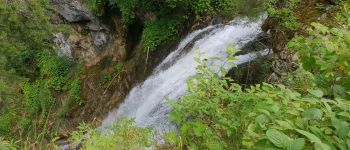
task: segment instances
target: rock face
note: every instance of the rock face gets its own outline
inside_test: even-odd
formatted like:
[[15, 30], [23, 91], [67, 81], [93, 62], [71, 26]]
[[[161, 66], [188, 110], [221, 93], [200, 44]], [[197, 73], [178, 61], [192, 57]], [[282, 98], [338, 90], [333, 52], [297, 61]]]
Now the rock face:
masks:
[[56, 11], [70, 23], [74, 23], [78, 22], [89, 21], [93, 20], [93, 16], [86, 7], [82, 5], [79, 1], [75, 0], [50, 0], [50, 3], [54, 5], [56, 5]]
[[58, 33], [54, 34], [54, 40], [53, 40], [58, 47], [58, 56], [68, 58], [70, 60], [74, 59], [73, 58], [71, 48], [69, 44], [68, 40], [63, 33]]
[[62, 33], [58, 33], [54, 35], [54, 42], [58, 45], [59, 51], [59, 55], [70, 59], [79, 62], [86, 63], [90, 62], [96, 58], [101, 53], [107, 50], [112, 40], [112, 36], [109, 31], [110, 31], [98, 18], [91, 13], [87, 7], [78, 0], [49, 0], [54, 9], [57, 15], [51, 18], [53, 24], [54, 23], [69, 24], [71, 28], [70, 35], [65, 35]]

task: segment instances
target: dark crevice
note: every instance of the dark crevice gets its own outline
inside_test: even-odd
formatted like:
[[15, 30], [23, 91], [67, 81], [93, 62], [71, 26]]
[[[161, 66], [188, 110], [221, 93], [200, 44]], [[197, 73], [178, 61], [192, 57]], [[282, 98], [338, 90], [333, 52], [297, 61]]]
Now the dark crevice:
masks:
[[132, 58], [132, 55], [134, 51], [141, 42], [142, 34], [144, 27], [144, 23], [139, 19], [135, 19], [135, 20], [131, 25], [130, 24], [128, 28], [127, 39], [126, 47], [127, 53], [126, 58], [127, 60]]

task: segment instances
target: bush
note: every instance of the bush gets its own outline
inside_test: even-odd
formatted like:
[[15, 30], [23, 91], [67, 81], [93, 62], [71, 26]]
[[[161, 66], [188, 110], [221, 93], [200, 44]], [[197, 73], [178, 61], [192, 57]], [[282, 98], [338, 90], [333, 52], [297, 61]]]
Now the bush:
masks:
[[24, 101], [25, 111], [26, 111], [31, 115], [37, 115], [41, 114], [43, 115], [47, 115], [48, 113], [55, 101], [51, 94], [51, 92], [48, 88], [44, 83], [43, 81], [38, 80], [37, 82], [32, 84], [28, 83], [23, 83], [22, 86], [23, 91], [24, 95]]
[[212, 4], [212, 0], [196, 0], [191, 3], [193, 3], [192, 6], [195, 12], [195, 13], [199, 14], [204, 13], [213, 13], [212, 10], [213, 12], [213, 8], [211, 4]]
[[77, 106], [82, 106], [84, 103], [81, 98], [81, 79], [78, 77], [76, 77], [71, 83], [70, 85], [69, 96], [67, 100], [60, 109], [58, 113], [59, 118], [60, 117], [64, 117], [68, 113], [74, 108]]
[[[100, 5], [107, 5], [113, 8], [118, 8], [121, 12], [122, 22], [127, 25], [131, 25], [137, 17], [137, 14], [150, 14], [152, 15], [142, 16], [144, 21], [146, 17], [145, 23], [145, 27], [143, 31], [142, 40], [142, 45], [144, 50], [148, 50], [154, 51], [160, 46], [165, 44], [175, 39], [179, 36], [179, 32], [188, 20], [188, 16], [191, 14], [197, 14], [199, 17], [204, 16], [207, 14], [218, 14], [223, 15], [227, 17], [232, 17], [232, 13], [233, 14], [238, 12], [238, 4], [244, 0], [197, 0], [193, 1], [189, 0], [168, 0], [164, 1], [150, 0], [151, 1], [135, 0], [89, 0], [88, 5], [94, 10], [101, 7]], [[148, 17], [153, 16], [155, 17]]]
[[[289, 46], [299, 52], [303, 68], [289, 76], [289, 88], [282, 85], [259, 84], [245, 89], [228, 78], [223, 78], [214, 70], [209, 69], [205, 62], [200, 62], [198, 73], [188, 81], [188, 93], [177, 103], [172, 104], [174, 109], [169, 116], [179, 127], [179, 138], [170, 134], [168, 140], [175, 148], [179, 145], [191, 149], [285, 149], [290, 150], [313, 149], [350, 149], [350, 102], [347, 95], [350, 88], [347, 84], [349, 80], [348, 59], [350, 55], [348, 44], [348, 29], [346, 25], [330, 29], [324, 25], [314, 23], [309, 37], [299, 37], [292, 41]], [[323, 81], [321, 85], [320, 78]]]
[[44, 52], [39, 55], [38, 61], [38, 65], [40, 69], [40, 73], [42, 77], [43, 78], [47, 80], [46, 83], [48, 87], [53, 89], [57, 91], [63, 90], [64, 86], [67, 84], [68, 80], [68, 74], [70, 70], [71, 65], [69, 63], [65, 58], [61, 58], [56, 55], [53, 55], [47, 52]]
[[49, 18], [50, 14], [47, 10], [48, 6], [48, 0], [37, 0], [28, 2], [0, 0], [0, 22], [2, 23], [0, 27], [0, 48], [1, 46], [0, 52], [6, 59], [6, 70], [16, 69], [17, 74], [24, 76], [30, 77], [34, 77], [38, 75], [36, 63], [36, 59], [37, 54], [46, 49], [50, 49], [50, 44], [48, 41], [52, 35], [51, 32], [60, 30], [49, 23]]
[[73, 141], [72, 142], [76, 144], [81, 144], [81, 149], [92, 150], [98, 149], [109, 150], [116, 150], [114, 149], [122, 150], [137, 149], [142, 148], [149, 147], [155, 143], [151, 138], [152, 128], [139, 128], [135, 126], [135, 122], [132, 120], [122, 119], [118, 119], [118, 123], [106, 129], [102, 132], [94, 130], [85, 124], [81, 124], [78, 131], [73, 132], [72, 137]]
[[[350, 101], [343, 99], [327, 99], [321, 90], [313, 89], [308, 89], [308, 93], [304, 95], [289, 89], [282, 85], [259, 84], [243, 90], [241, 86], [231, 81], [233, 80], [226, 78], [222, 78], [212, 70], [209, 70], [205, 67], [199, 67], [200, 69], [197, 75], [196, 75], [188, 81], [188, 94], [182, 97], [180, 102], [172, 104], [174, 110], [170, 115], [170, 119], [176, 122], [179, 127], [179, 135], [182, 140], [174, 139], [170, 141], [176, 141], [183, 144], [190, 149], [257, 149], [279, 149], [277, 148], [296, 150], [317, 148], [328, 149], [348, 149], [347, 142], [349, 142], [350, 124]], [[174, 147], [179, 144], [173, 144]]]
[[263, 1], [265, 2], [265, 7], [267, 7], [267, 10], [269, 17], [277, 21], [278, 25], [280, 29], [286, 29], [295, 31], [299, 29], [300, 27], [300, 23], [299, 23], [297, 18], [294, 13], [294, 10], [301, 1], [299, 0], [292, 0], [282, 1], [272, 0]]
[[169, 41], [174, 40], [179, 36], [179, 26], [182, 24], [181, 19], [159, 19], [161, 20], [156, 20], [147, 22], [144, 30], [142, 36], [142, 45], [144, 49], [144, 50], [148, 50], [153, 51], [161, 45], [164, 44]]
[[343, 97], [350, 97], [346, 90], [350, 88], [350, 69], [348, 56], [350, 56], [350, 31], [345, 28], [329, 28], [321, 24], [313, 23], [311, 28], [309, 30], [309, 34], [312, 36], [308, 38], [302, 37], [298, 37], [293, 40], [289, 43], [289, 48], [290, 48], [296, 51], [300, 54], [300, 60], [304, 68], [309, 71], [315, 74], [315, 82], [328, 96]]
[[4, 138], [0, 137], [0, 149], [3, 150], [16, 150], [17, 149], [15, 145], [16, 143], [13, 141], [6, 141]]

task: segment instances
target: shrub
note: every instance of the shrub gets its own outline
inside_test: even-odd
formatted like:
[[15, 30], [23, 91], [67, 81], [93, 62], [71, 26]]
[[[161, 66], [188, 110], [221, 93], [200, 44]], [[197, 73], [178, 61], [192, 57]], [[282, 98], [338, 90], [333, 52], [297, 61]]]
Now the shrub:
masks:
[[48, 52], [45, 52], [41, 53], [38, 59], [38, 65], [40, 68], [41, 76], [45, 79], [47, 79], [46, 83], [48, 87], [49, 87], [57, 91], [63, 90], [64, 86], [67, 84], [68, 80], [68, 74], [70, 70], [70, 66], [71, 66], [68, 61], [64, 58], [61, 58], [56, 55], [49, 54]]
[[104, 11], [103, 7], [106, 3], [106, 0], [86, 0], [86, 2], [85, 2], [90, 10], [96, 14], [98, 16], [99, 16], [103, 15]]
[[16, 150], [17, 149], [15, 145], [16, 145], [16, 142], [12, 141], [6, 141], [4, 138], [0, 137], [0, 149], [3, 150]]
[[69, 96], [67, 100], [65, 101], [63, 105], [58, 112], [58, 116], [61, 117], [65, 117], [67, 113], [68, 113], [74, 108], [77, 106], [81, 106], [85, 103], [82, 101], [81, 94], [81, 79], [78, 77], [76, 77], [71, 83], [70, 85]]
[[213, 13], [212, 10], [213, 12], [213, 8], [211, 4], [212, 4], [212, 0], [196, 0], [191, 3], [193, 3], [192, 6], [195, 12], [195, 13], [199, 14], [204, 13]]
[[114, 149], [124, 150], [135, 149], [149, 147], [155, 142], [151, 138], [152, 128], [140, 128], [135, 126], [135, 122], [133, 120], [123, 119], [119, 119], [117, 124], [115, 124], [106, 129], [101, 133], [100, 131], [94, 130], [85, 124], [81, 124], [78, 131], [73, 132], [72, 137], [73, 143], [81, 145], [81, 149], [92, 150], [99, 149], [110, 150], [116, 150]]
[[345, 24], [338, 28], [330, 29], [323, 25], [314, 23], [309, 37], [298, 37], [288, 45], [298, 51], [303, 68], [289, 76], [289, 88], [282, 85], [258, 84], [245, 89], [228, 78], [223, 78], [214, 70], [208, 68], [206, 62], [199, 61], [198, 73], [188, 81], [188, 93], [177, 103], [172, 103], [173, 109], [169, 118], [179, 125], [179, 138], [170, 134], [170, 142], [175, 148], [179, 145], [192, 149], [283, 149], [291, 150], [312, 149], [350, 149], [350, 102], [346, 94], [350, 89], [347, 84], [349, 80], [348, 59], [350, 55], [348, 51], [348, 29]]
[[282, 85], [259, 84], [243, 90], [241, 86], [235, 83], [232, 83], [232, 79], [222, 78], [213, 70], [200, 66], [198, 73], [188, 81], [188, 94], [182, 97], [180, 102], [172, 104], [174, 110], [170, 115], [170, 119], [176, 122], [179, 127], [179, 134], [181, 140], [171, 139], [183, 144], [190, 149], [228, 149], [232, 148], [237, 149], [278, 149], [278, 148], [295, 150], [308, 149], [348, 149], [347, 142], [349, 142], [350, 124], [350, 101], [343, 99], [327, 99], [321, 90], [313, 89], [308, 89], [308, 93], [304, 95], [289, 89]]
[[[280, 2], [282, 1], [272, 0], [263, 1], [265, 2], [265, 7], [267, 7], [267, 10], [269, 17], [277, 21], [278, 25], [280, 29], [297, 30], [300, 28], [300, 23], [299, 23], [297, 18], [294, 13], [294, 10], [300, 2], [300, 0], [291, 0]], [[282, 8], [281, 6], [282, 4]]]
[[147, 22], [144, 30], [142, 36], [142, 45], [144, 49], [145, 50], [149, 50], [153, 51], [161, 45], [171, 40], [175, 40], [179, 35], [179, 27], [181, 24], [181, 19], [158, 19], [160, 20], [156, 20]]
[[27, 82], [23, 83], [22, 86], [23, 91], [24, 95], [24, 101], [25, 111], [26, 111], [31, 115], [37, 115], [41, 114], [43, 115], [47, 115], [51, 107], [54, 103], [55, 102], [53, 96], [52, 98], [51, 92], [48, 88], [44, 83], [44, 82], [39, 80], [35, 83], [31, 84]]
[[0, 0], [0, 22], [2, 23], [0, 27], [0, 48], [1, 46], [0, 52], [6, 59], [6, 69], [8, 70], [15, 69], [17, 74], [24, 76], [30, 77], [34, 77], [38, 75], [36, 63], [36, 57], [42, 50], [49, 49], [50, 45], [49, 41], [52, 32], [60, 30], [60, 29], [53, 26], [49, 21], [50, 12], [47, 11], [48, 5], [48, 0], [38, 0], [25, 2], [21, 1], [16, 1]]
[[289, 48], [290, 48], [296, 51], [300, 54], [300, 60], [304, 68], [309, 71], [314, 73], [316, 78], [315, 79], [316, 84], [325, 91], [327, 95], [332, 96], [339, 97], [350, 96], [345, 89], [350, 89], [350, 69], [348, 56], [350, 56], [350, 32], [348, 29], [340, 28], [329, 28], [321, 24], [313, 23], [311, 28], [309, 30], [309, 34], [312, 36], [308, 38], [304, 37], [298, 37], [293, 40], [289, 43]]
[[81, 79], [78, 77], [76, 77], [71, 84], [70, 88], [70, 92], [69, 101], [73, 101], [74, 103], [78, 105], [82, 105], [83, 103], [81, 99], [80, 92], [81, 94]]

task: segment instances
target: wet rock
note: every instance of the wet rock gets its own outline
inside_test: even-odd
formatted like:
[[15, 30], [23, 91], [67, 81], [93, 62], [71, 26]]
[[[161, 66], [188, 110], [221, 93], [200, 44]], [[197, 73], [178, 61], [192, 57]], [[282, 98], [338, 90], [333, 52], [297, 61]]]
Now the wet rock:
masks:
[[76, 0], [50, 0], [50, 3], [56, 6], [56, 12], [59, 14], [66, 20], [70, 23], [82, 22], [89, 21], [93, 20], [94, 18], [92, 14], [89, 11], [83, 4]]
[[108, 41], [108, 35], [102, 32], [97, 32], [92, 34], [92, 39], [94, 44], [98, 50], [103, 50]]
[[73, 59], [72, 54], [71, 47], [70, 47], [68, 39], [65, 37], [63, 33], [56, 33], [55, 35], [54, 33], [54, 38], [53, 40], [58, 47], [58, 56], [67, 58], [67, 59], [71, 60]]
[[54, 41], [59, 48], [59, 55], [63, 56], [76, 61], [85, 63], [89, 62], [99, 56], [101, 52], [107, 50], [109, 44], [113, 40], [112, 35], [108, 32], [111, 30], [100, 21], [98, 17], [94, 16], [92, 12], [79, 0], [50, 0], [50, 3], [53, 7], [56, 13], [51, 19], [51, 23], [56, 24], [68, 23], [70, 25], [71, 29], [70, 33], [64, 36], [63, 33], [59, 33], [55, 34]]
[[89, 29], [91, 31], [102, 31], [107, 30], [108, 32], [108, 28], [106, 27], [102, 24], [97, 21], [93, 20], [94, 21], [90, 22], [86, 25], [87, 29]]
[[223, 19], [219, 16], [214, 16], [211, 22], [212, 25], [221, 24], [223, 21]]

